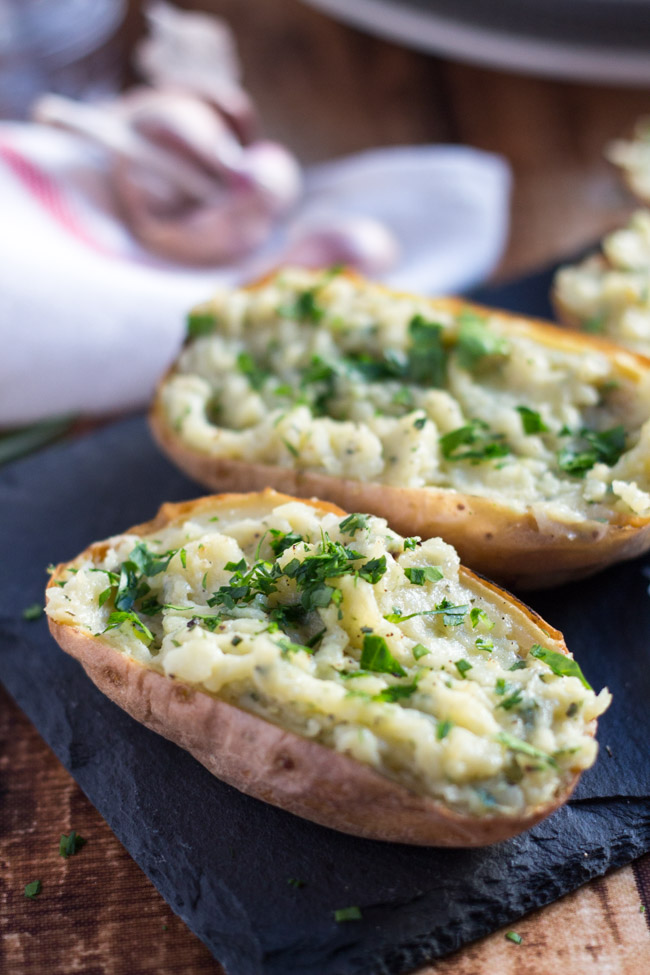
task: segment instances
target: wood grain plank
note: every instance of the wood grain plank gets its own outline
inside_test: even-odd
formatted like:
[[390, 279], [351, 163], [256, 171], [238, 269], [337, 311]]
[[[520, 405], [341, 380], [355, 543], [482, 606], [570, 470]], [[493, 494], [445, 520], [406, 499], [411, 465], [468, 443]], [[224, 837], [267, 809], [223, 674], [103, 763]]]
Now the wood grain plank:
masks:
[[[3, 975], [68, 975], [74, 971], [90, 975], [173, 975], [178, 972], [206, 975], [226, 975], [204, 945], [175, 916], [7, 693], [0, 687], [0, 942], [4, 947]], [[560, 967], [571, 972], [596, 972], [600, 975], [647, 975], [650, 952], [650, 933], [631, 866], [592, 883], [513, 925], [524, 941], [518, 946], [505, 939], [506, 928], [422, 970], [414, 975], [544, 975]], [[64, 861], [58, 853], [59, 837], [75, 828], [88, 842], [77, 855]], [[24, 898], [24, 884], [40, 878], [43, 891], [34, 901]], [[645, 868], [650, 876], [650, 857], [644, 858]]]

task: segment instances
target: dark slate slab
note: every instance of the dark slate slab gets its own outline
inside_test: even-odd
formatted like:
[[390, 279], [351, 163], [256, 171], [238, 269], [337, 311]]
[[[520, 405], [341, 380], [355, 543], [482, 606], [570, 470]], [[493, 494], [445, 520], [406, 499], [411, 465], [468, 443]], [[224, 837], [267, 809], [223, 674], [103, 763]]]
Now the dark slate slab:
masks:
[[[524, 836], [491, 848], [471, 851], [429, 850], [359, 840], [310, 824], [241, 794], [213, 778], [186, 753], [134, 722], [94, 688], [79, 666], [51, 641], [44, 621], [23, 622], [20, 610], [42, 596], [46, 563], [70, 558], [92, 541], [151, 517], [161, 501], [191, 498], [201, 491], [160, 457], [139, 417], [0, 470], [0, 678], [170, 905], [234, 975], [398, 975], [471, 941], [650, 849], [650, 767], [647, 744], [650, 731], [650, 601], [643, 571], [650, 558], [628, 563], [588, 581], [528, 597], [533, 606], [565, 632], [589, 679], [598, 687], [607, 682], [616, 698], [600, 725], [601, 756], [595, 768], [585, 775], [574, 801]], [[363, 920], [336, 925], [333, 910], [355, 904], [362, 908]], [[506, 304], [509, 292], [481, 297]], [[289, 877], [306, 882], [300, 890], [288, 884]]]

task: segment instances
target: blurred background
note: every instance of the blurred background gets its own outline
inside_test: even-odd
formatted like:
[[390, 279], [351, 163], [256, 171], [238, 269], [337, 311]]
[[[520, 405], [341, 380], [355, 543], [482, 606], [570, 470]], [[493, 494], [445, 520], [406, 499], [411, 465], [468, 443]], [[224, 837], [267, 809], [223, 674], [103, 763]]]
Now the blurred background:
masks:
[[[603, 146], [613, 138], [628, 135], [636, 118], [650, 112], [650, 4], [645, 0], [504, 0], [487, 4], [468, 0], [314, 0], [313, 6], [299, 0], [177, 0], [177, 6], [216, 13], [233, 27], [242, 63], [244, 84], [257, 104], [265, 135], [288, 145], [303, 163], [319, 161], [371, 147], [439, 142], [467, 144], [503, 154], [513, 167], [514, 183], [511, 237], [498, 273], [511, 275], [578, 248], [622, 221], [633, 207], [603, 155]], [[0, 117], [25, 118], [32, 98], [47, 89], [76, 97], [98, 98], [138, 80], [131, 61], [132, 50], [144, 31], [143, 0], [0, 0]]]

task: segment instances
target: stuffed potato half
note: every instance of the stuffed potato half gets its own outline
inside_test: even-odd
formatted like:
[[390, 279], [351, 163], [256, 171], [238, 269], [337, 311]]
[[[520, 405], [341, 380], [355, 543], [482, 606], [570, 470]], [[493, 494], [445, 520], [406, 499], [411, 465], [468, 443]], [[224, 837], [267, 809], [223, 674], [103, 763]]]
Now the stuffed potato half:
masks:
[[295, 495], [324, 497], [346, 508], [379, 514], [402, 534], [440, 535], [456, 547], [466, 565], [515, 587], [536, 588], [587, 575], [613, 562], [639, 554], [650, 545], [650, 362], [604, 341], [452, 299], [425, 299], [394, 293], [350, 275], [287, 269], [249, 289], [222, 293], [190, 316], [191, 338], [158, 390], [150, 416], [155, 437], [171, 458], [205, 486], [230, 490], [260, 489], [268, 485]]
[[453, 548], [439, 539], [401, 538], [380, 518], [359, 514], [348, 515], [326, 502], [297, 500], [268, 490], [262, 494], [213, 496], [189, 503], [163, 506], [155, 520], [90, 547], [71, 563], [58, 565], [47, 589], [48, 625], [62, 648], [78, 659], [97, 686], [139, 721], [181, 745], [220, 778], [247, 793], [326, 826], [370, 838], [427, 845], [474, 846], [500, 841], [536, 823], [568, 798], [581, 771], [596, 757], [595, 718], [609, 705], [609, 692], [594, 693], [557, 632], [516, 599], [462, 567]]

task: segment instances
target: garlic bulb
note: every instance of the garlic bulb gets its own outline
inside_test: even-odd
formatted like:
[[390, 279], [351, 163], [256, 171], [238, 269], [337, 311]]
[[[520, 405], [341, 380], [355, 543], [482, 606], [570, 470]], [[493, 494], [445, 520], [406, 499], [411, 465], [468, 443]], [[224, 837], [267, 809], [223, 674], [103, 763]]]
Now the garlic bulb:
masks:
[[289, 244], [283, 258], [283, 262], [314, 268], [326, 267], [336, 264], [340, 264], [351, 267], [368, 276], [379, 276], [391, 269], [399, 259], [399, 245], [393, 234], [380, 222], [372, 218], [359, 215], [343, 215], [334, 213], [308, 216], [295, 223], [290, 230]]

